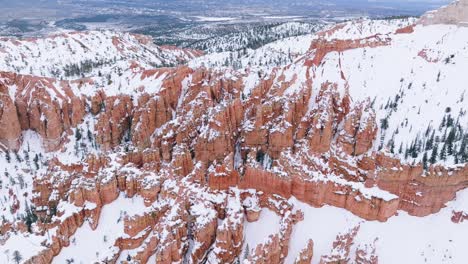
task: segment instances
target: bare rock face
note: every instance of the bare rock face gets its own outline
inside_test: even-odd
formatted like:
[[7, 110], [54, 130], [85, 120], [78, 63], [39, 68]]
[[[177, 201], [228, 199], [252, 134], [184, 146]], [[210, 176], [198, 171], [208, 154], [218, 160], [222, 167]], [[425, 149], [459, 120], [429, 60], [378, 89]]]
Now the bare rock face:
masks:
[[[272, 204], [280, 204], [283, 199], [279, 198], [276, 203], [270, 204], [270, 207], [277, 207], [275, 208], [270, 208], [282, 217], [280, 221], [280, 228], [279, 233], [269, 236], [266, 242], [260, 244], [249, 253], [248, 260], [249, 263], [259, 263], [263, 264], [270, 263], [283, 263], [289, 251], [289, 245], [293, 227], [297, 222], [302, 221], [303, 216], [301, 211], [297, 211], [296, 213], [292, 213], [291, 208], [285, 208], [285, 206], [275, 206]], [[309, 251], [300, 255], [304, 257], [304, 261], [310, 256], [312, 259], [312, 252]], [[275, 200], [279, 197], [271, 196], [267, 196], [271, 202], [271, 199]]]
[[120, 144], [124, 136], [124, 133], [130, 129], [131, 119], [130, 115], [133, 108], [133, 104], [131, 98], [128, 96], [124, 96], [120, 97], [110, 97], [106, 98], [103, 104], [97, 125], [96, 124], [97, 134], [97, 142], [104, 150], [108, 150]]
[[331, 41], [323, 38], [320, 38], [312, 42], [310, 49], [311, 50], [315, 51], [315, 55], [312, 59], [307, 61], [306, 65], [310, 66], [314, 65], [316, 66], [320, 65], [327, 54], [334, 51], [341, 52], [352, 49], [367, 47], [375, 48], [376, 47], [388, 45], [390, 44], [390, 39], [384, 37], [378, 36], [371, 36], [363, 39], [349, 40], [335, 39]]
[[227, 190], [231, 187], [237, 186], [239, 182], [240, 177], [238, 172], [234, 168], [234, 154], [232, 153], [226, 157], [222, 164], [218, 164], [214, 165], [209, 169], [208, 174], [208, 186], [212, 189], [217, 190], [215, 189], [222, 190]]
[[320, 92], [316, 99], [317, 106], [312, 110], [311, 117], [311, 123], [306, 125], [310, 130], [306, 137], [309, 142], [309, 145], [312, 151], [316, 153], [324, 153], [330, 150], [331, 147], [336, 114], [335, 109], [337, 109], [339, 100], [336, 91], [336, 86], [330, 83], [327, 83], [322, 85]]
[[306, 247], [301, 251], [299, 256], [295, 259], [295, 264], [307, 264], [311, 263], [313, 255], [313, 245], [314, 245], [312, 240], [309, 240]]
[[376, 118], [374, 112], [370, 109], [369, 101], [365, 105], [362, 104], [355, 108], [345, 118], [343, 131], [339, 135], [338, 144], [347, 155], [359, 156], [365, 153], [371, 149], [377, 133]]
[[355, 255], [355, 263], [364, 264], [377, 264], [379, 263], [379, 259], [376, 251], [375, 244], [375, 240], [374, 243], [370, 245], [359, 245], [356, 250]]
[[423, 175], [423, 170], [422, 165], [413, 166], [407, 165], [402, 165], [399, 160], [391, 158], [382, 154], [376, 155], [376, 162], [378, 166], [376, 181], [377, 185], [382, 189], [387, 190], [401, 197], [399, 208], [406, 211], [412, 215], [423, 216], [438, 212], [449, 201], [453, 200], [457, 191], [466, 188], [466, 182], [468, 175], [468, 166], [463, 166], [458, 168], [452, 169], [436, 166], [432, 166]]
[[241, 253], [243, 242], [243, 212], [241, 204], [237, 201], [236, 196], [240, 194], [230, 194], [227, 199], [227, 205], [225, 214], [225, 218], [219, 227], [217, 231], [213, 249], [208, 257], [209, 261], [215, 263], [231, 263]]
[[320, 264], [348, 263], [351, 263], [349, 258], [351, 245], [352, 245], [355, 237], [359, 229], [359, 225], [348, 232], [343, 234], [338, 235], [333, 243], [332, 252], [328, 255], [322, 256], [320, 260]]
[[463, 211], [453, 211], [452, 219], [451, 217], [452, 222], [457, 223], [461, 223], [468, 220], [468, 213]]
[[242, 189], [248, 189], [252, 188], [272, 194], [278, 194], [284, 197], [291, 197], [291, 191], [292, 185], [291, 179], [282, 177], [279, 175], [266, 171], [259, 169], [260, 168], [247, 167], [245, 174], [242, 180], [239, 185]]
[[[18, 126], [23, 130], [31, 129], [37, 132], [42, 136], [45, 149], [49, 151], [57, 150], [62, 142], [62, 134], [71, 127], [74, 127], [81, 123], [85, 113], [85, 105], [81, 99], [73, 94], [69, 83], [65, 82], [58, 82], [51, 78], [39, 77], [9, 73], [1, 73], [2, 78], [2, 89], [6, 94], [11, 93], [14, 99], [10, 99], [6, 97], [2, 100], [4, 116], [2, 119], [9, 120], [11, 128], [8, 133], [13, 134], [18, 134]], [[5, 142], [11, 146], [19, 145], [19, 141], [13, 140], [12, 135], [5, 135]], [[17, 109], [12, 108], [12, 100]], [[14, 86], [16, 90], [12, 90]]]
[[458, 0], [450, 4], [437, 10], [426, 13], [419, 21], [419, 23], [424, 25], [441, 24], [453, 24], [461, 26], [468, 26], [468, 0]]
[[21, 128], [17, 113], [16, 107], [12, 99], [9, 94], [9, 89], [5, 86], [0, 83], [0, 142], [2, 145], [0, 148], [6, 147], [4, 148], [15, 150], [19, 148], [21, 141]]

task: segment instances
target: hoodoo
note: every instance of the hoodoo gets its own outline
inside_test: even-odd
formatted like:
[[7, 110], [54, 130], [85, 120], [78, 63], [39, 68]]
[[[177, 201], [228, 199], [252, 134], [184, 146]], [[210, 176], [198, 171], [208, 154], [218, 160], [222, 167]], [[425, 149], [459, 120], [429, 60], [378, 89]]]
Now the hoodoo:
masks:
[[155, 45], [150, 37], [106, 31], [71, 32], [31, 39], [1, 38], [0, 46], [0, 263], [51, 263], [439, 263], [466, 263], [468, 238], [468, 110], [466, 85], [468, 81], [468, 0], [461, 0], [425, 15], [421, 19], [409, 18], [372, 20], [362, 19], [324, 26], [320, 32], [283, 39], [253, 49], [205, 54], [197, 50]]

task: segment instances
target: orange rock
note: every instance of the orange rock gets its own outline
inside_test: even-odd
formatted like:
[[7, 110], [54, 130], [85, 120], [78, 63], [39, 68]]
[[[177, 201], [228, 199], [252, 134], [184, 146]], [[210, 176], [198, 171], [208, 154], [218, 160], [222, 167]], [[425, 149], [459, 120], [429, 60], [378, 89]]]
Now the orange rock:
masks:
[[294, 263], [297, 264], [310, 264], [312, 260], [313, 256], [313, 245], [314, 245], [312, 240], [309, 240], [306, 247], [302, 250], [297, 258], [296, 258]]

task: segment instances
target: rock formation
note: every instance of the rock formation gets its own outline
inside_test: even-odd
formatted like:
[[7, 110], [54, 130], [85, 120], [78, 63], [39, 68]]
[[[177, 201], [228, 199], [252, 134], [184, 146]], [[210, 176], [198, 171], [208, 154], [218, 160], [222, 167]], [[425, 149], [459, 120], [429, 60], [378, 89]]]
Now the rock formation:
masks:
[[[166, 47], [154, 47], [148, 37], [133, 35], [105, 37], [125, 67], [104, 77], [99, 75], [72, 80], [7, 72], [0, 73], [0, 151], [6, 153], [28, 152], [31, 135], [39, 137], [42, 143], [32, 147], [42, 156], [28, 157], [24, 165], [4, 167], [29, 176], [31, 183], [22, 194], [10, 186], [3, 211], [10, 210], [16, 217], [2, 220], [0, 243], [8, 243], [8, 238], [27, 233], [39, 241], [40, 251], [27, 259], [27, 263], [50, 263], [68, 247], [79, 229], [86, 225], [92, 230], [98, 230], [106, 208], [120, 199], [141, 199], [141, 206], [122, 212], [115, 231], [118, 236], [101, 255], [96, 256], [96, 262], [117, 263], [144, 263], [155, 258], [157, 263], [232, 263], [243, 260], [247, 263], [284, 263], [289, 253], [294, 226], [303, 220], [305, 214], [293, 207], [296, 200], [313, 207], [332, 206], [346, 210], [364, 220], [384, 222], [403, 211], [412, 216], [424, 217], [438, 212], [456, 197], [456, 193], [468, 187], [468, 164], [460, 162], [451, 166], [425, 160], [406, 160], [389, 145], [384, 146], [386, 123], [399, 105], [389, 99], [387, 105], [377, 106], [374, 98], [358, 99], [350, 87], [360, 76], [350, 76], [343, 53], [357, 53], [373, 67], [374, 54], [368, 57], [367, 52], [392, 47], [398, 39], [416, 33], [419, 27], [412, 24], [379, 33], [346, 38], [349, 24], [344, 23], [316, 35], [306, 53], [291, 64], [272, 68], [269, 72], [181, 66], [169, 68], [148, 69], [148, 60], [134, 61], [127, 53], [131, 51], [156, 59], [153, 55], [165, 53], [176, 61], [199, 56], [202, 52]], [[308, 241], [294, 259], [296, 263], [310, 263], [314, 255], [320, 256], [320, 263], [378, 263], [376, 244], [353, 244], [359, 230], [358, 226], [338, 236], [326, 255], [314, 253], [314, 241]], [[242, 260], [245, 225], [262, 220], [263, 209], [273, 211], [280, 219], [279, 230], [254, 248]], [[459, 1], [421, 19], [420, 23], [427, 25], [436, 23], [463, 24], [466, 19], [467, 1]], [[412, 49], [412, 59], [430, 65], [441, 62], [430, 57], [429, 50]], [[461, 226], [468, 218], [462, 209], [452, 211], [451, 220]], [[392, 109], [385, 117], [378, 107]], [[87, 35], [76, 35], [84, 41], [91, 41]], [[398, 85], [403, 88], [403, 78]]]
[[458, 0], [450, 4], [437, 10], [428, 12], [421, 18], [420, 23], [424, 25], [441, 24], [453, 24], [461, 26], [468, 26], [468, 1], [464, 0]]

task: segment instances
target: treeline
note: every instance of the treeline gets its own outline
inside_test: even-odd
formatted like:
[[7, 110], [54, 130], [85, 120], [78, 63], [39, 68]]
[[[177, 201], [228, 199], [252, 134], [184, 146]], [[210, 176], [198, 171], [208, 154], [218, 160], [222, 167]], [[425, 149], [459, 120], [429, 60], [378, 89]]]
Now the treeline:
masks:
[[397, 150], [393, 140], [390, 140], [387, 146], [391, 153], [403, 155], [405, 160], [411, 160], [415, 161], [419, 159], [423, 164], [424, 168], [427, 169], [430, 164], [434, 164], [438, 162], [445, 162], [449, 161], [455, 164], [462, 164], [468, 162], [468, 131], [464, 130], [460, 123], [460, 118], [467, 114], [464, 112], [460, 112], [457, 118], [453, 118], [449, 106], [439, 126], [435, 127], [429, 125], [423, 135], [417, 135], [415, 139], [413, 139], [409, 145], [404, 146], [401, 143]]
[[318, 23], [300, 22], [292, 22], [284, 23], [276, 22], [278, 23], [267, 24], [244, 28], [244, 30], [240, 29], [239, 32], [230, 33], [206, 39], [187, 45], [187, 47], [195, 49], [203, 50], [209, 53], [217, 52], [238, 51], [245, 49], [257, 49], [265, 45], [281, 39], [314, 33], [321, 29], [322, 25]]
[[[80, 62], [78, 63], [69, 64], [63, 67], [63, 73], [65, 77], [72, 77], [77, 76], [84, 77], [85, 75], [86, 74], [91, 73], [94, 69], [99, 68], [103, 66], [115, 64], [117, 60], [116, 56], [114, 58], [107, 60], [96, 60], [96, 61], [88, 59]], [[60, 77], [60, 71], [56, 69], [52, 73], [56, 78]]]

